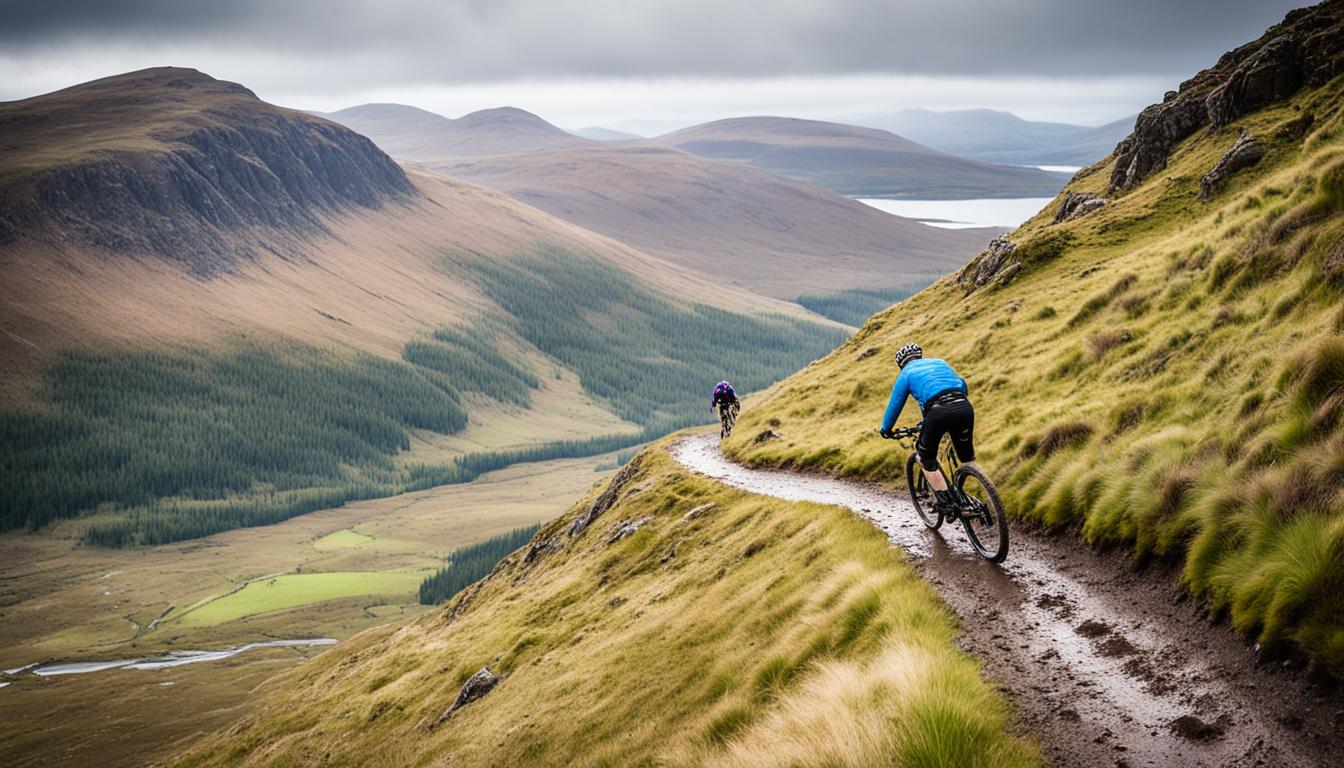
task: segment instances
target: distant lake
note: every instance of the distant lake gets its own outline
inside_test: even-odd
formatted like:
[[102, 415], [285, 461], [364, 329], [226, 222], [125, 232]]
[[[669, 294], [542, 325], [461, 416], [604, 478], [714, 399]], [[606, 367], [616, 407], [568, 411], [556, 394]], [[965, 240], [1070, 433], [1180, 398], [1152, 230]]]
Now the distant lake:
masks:
[[1013, 229], [1033, 216], [1054, 199], [1047, 198], [985, 199], [955, 200], [918, 200], [855, 198], [860, 202], [891, 214], [917, 220], [930, 226], [951, 229], [958, 229], [978, 227], [1001, 227], [1007, 230]]

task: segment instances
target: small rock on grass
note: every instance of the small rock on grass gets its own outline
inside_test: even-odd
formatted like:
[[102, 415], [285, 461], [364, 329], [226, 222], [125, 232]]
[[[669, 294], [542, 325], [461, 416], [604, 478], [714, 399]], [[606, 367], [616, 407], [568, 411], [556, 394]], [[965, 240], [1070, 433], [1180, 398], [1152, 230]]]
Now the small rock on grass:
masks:
[[713, 502], [700, 505], [692, 509], [683, 516], [683, 521], [690, 521], [698, 518], [706, 514], [714, 509], [716, 505]]
[[441, 724], [461, 708], [483, 697], [488, 693], [500, 682], [500, 678], [490, 671], [486, 666], [471, 676], [463, 685], [453, 704], [441, 714], [435, 725]]

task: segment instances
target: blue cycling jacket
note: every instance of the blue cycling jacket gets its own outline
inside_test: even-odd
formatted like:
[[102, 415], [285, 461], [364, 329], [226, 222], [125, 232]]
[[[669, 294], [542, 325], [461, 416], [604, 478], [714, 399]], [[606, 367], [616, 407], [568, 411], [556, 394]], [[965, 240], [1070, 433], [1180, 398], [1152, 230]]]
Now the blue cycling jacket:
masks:
[[914, 396], [922, 411], [926, 408], [928, 401], [937, 395], [949, 390], [967, 391], [967, 383], [944, 360], [933, 358], [908, 361], [895, 381], [882, 423], [882, 430], [890, 430], [898, 419], [908, 396]]

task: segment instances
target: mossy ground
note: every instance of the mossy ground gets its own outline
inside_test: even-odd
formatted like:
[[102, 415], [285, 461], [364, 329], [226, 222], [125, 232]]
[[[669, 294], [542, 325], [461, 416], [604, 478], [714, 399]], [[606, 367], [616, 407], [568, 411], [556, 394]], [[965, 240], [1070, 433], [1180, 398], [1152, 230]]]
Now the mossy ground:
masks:
[[[1063, 248], [1026, 248], [1032, 258], [1012, 283], [965, 294], [952, 277], [875, 316], [840, 349], [747, 404], [727, 450], [752, 464], [807, 467], [898, 482], [905, 453], [875, 434], [896, 370], [891, 356], [902, 343], [919, 340], [928, 355], [946, 358], [968, 379], [977, 412], [977, 447], [1017, 520], [1079, 529], [1091, 543], [1131, 546], [1137, 558], [1168, 558], [1183, 563], [1186, 585], [1253, 638], [1270, 647], [1296, 646], [1344, 678], [1344, 285], [1327, 264], [1335, 253], [1344, 269], [1344, 85], [1339, 80], [1213, 133], [1201, 131], [1178, 147], [1167, 167], [1096, 213], [1054, 225], [1054, 203], [1009, 237], [1018, 243], [1064, 243]], [[1199, 179], [1235, 141], [1245, 127], [1267, 148], [1265, 159], [1208, 202], [1197, 199]], [[1064, 191], [1104, 192], [1112, 160], [1082, 171]], [[1305, 112], [1315, 116], [1310, 131], [1294, 133]], [[901, 421], [913, 424], [919, 410], [911, 403]]]
[[[573, 540], [565, 532], [593, 495], [538, 534], [565, 545], [526, 563], [522, 550], [506, 560], [454, 620], [455, 602], [411, 624], [370, 630], [276, 682], [254, 714], [182, 761], [187, 765], [292, 765], [321, 759], [331, 765], [936, 765], [1025, 766], [1040, 762], [1031, 746], [1007, 733], [1005, 703], [979, 676], [976, 662], [955, 648], [953, 617], [880, 532], [841, 509], [761, 498], [686, 474], [658, 446], [637, 457], [638, 469], [613, 507]], [[495, 690], [433, 729], [428, 728], [453, 701], [463, 681], [485, 664], [505, 678]], [[610, 529], [619, 521], [648, 518], [635, 535], [609, 543]], [[707, 503], [715, 506], [689, 521], [685, 513]]]

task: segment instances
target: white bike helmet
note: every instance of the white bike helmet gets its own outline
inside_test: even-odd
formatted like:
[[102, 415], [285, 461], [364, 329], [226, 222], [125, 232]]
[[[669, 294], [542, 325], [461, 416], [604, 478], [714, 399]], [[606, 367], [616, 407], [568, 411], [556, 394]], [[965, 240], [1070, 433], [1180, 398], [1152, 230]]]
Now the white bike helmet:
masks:
[[922, 358], [923, 354], [922, 347], [915, 343], [908, 343], [899, 350], [896, 355], [896, 361], [899, 367], [903, 368], [910, 360], [915, 359]]

